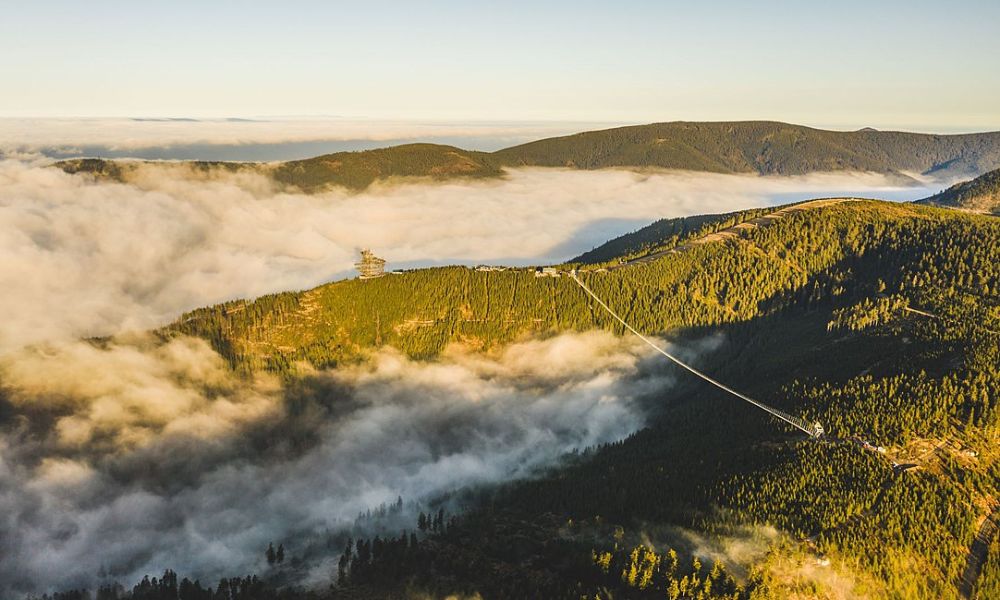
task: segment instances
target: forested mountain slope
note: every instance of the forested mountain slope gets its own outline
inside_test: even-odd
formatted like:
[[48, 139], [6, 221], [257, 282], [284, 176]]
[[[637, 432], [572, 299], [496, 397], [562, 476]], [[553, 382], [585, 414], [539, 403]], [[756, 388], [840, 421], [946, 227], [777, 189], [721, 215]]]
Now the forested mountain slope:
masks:
[[962, 135], [934, 135], [866, 129], [852, 132], [830, 131], [777, 122], [749, 121], [745, 122], [670, 122], [589, 132], [537, 141], [495, 152], [505, 165], [567, 166], [586, 169], [616, 167], [653, 167], [729, 173], [754, 173], [768, 175], [788, 175], [824, 171], [855, 171], [977, 174], [1000, 165], [1000, 132]]
[[[737, 222], [746, 218], [748, 212], [719, 215], [702, 215], [658, 220], [635, 231], [610, 240], [591, 250], [582, 254], [570, 261], [588, 265], [606, 263], [624, 260], [646, 254], [655, 248], [675, 245], [681, 240], [693, 238], [706, 233], [716, 227], [722, 227], [731, 222]], [[761, 209], [762, 214], [768, 209]]]
[[[906, 294], [907, 301], [919, 306], [929, 293], [954, 295], [968, 292], [995, 299], [997, 286], [991, 263], [1000, 249], [986, 241], [996, 239], [998, 224], [990, 218], [956, 214], [932, 208], [871, 201], [855, 201], [791, 213], [766, 228], [747, 228], [740, 237], [717, 244], [698, 244], [662, 260], [631, 268], [587, 275], [593, 288], [623, 310], [642, 329], [653, 332], [751, 320], [835, 288], [839, 299], [845, 292], [832, 282], [847, 277], [843, 270], [864, 267], [863, 274], [850, 273], [851, 281], [865, 288], [884, 285], [883, 296], [909, 288], [910, 280], [920, 280], [921, 256], [939, 252], [946, 265], [935, 266], [934, 276], [947, 277], [950, 288], [916, 286]], [[396, 346], [414, 357], [433, 357], [449, 342], [459, 341], [485, 349], [530, 334], [611, 326], [607, 318], [591, 310], [580, 290], [567, 278], [537, 278], [531, 268], [486, 273], [461, 266], [410, 271], [373, 280], [342, 280], [304, 292], [280, 294], [193, 311], [166, 330], [205, 336], [239, 368], [284, 370], [301, 359], [322, 367], [357, 358], [376, 343]], [[709, 221], [692, 235], [706, 234], [767, 212], [757, 209]], [[652, 252], [688, 238], [667, 235], [661, 244], [647, 244]], [[947, 242], [956, 246], [946, 252], [939, 246]], [[643, 252], [629, 250], [629, 256], [641, 256]]]
[[1000, 169], [995, 169], [972, 180], [959, 183], [933, 196], [917, 201], [922, 204], [957, 208], [1000, 215]]
[[[818, 441], [804, 437], [757, 409], [664, 364], [679, 385], [649, 400], [653, 416], [647, 428], [618, 443], [590, 450], [533, 479], [461, 494], [440, 506], [462, 506], [461, 514], [438, 513], [411, 532], [350, 542], [326, 598], [376, 598], [463, 594], [494, 598], [959, 598], [977, 588], [988, 594], [1000, 579], [995, 541], [981, 563], [976, 558], [982, 524], [1000, 496], [1000, 221], [990, 217], [917, 205], [854, 200], [813, 203], [763, 221], [759, 211], [655, 228], [638, 243], [619, 243], [620, 251], [632, 258], [673, 247], [655, 260], [609, 271], [577, 263], [587, 284], [642, 332], [667, 336], [680, 346], [710, 336], [724, 343], [697, 359], [698, 367], [743, 392], [825, 426], [829, 436]], [[453, 342], [489, 351], [515, 339], [596, 328], [623, 331], [567, 277], [539, 277], [525, 269], [489, 272], [453, 266], [350, 281], [193, 311], [160, 334], [203, 336], [241, 371], [272, 370], [292, 379], [310, 376], [297, 362], [323, 367], [361, 360], [375, 346], [392, 345], [413, 357], [432, 358]], [[251, 597], [306, 597], [289, 590]], [[620, 261], [609, 248], [597, 263]]]
[[497, 177], [501, 175], [501, 169], [487, 153], [464, 150], [456, 147], [422, 143], [397, 146], [360, 152], [344, 152], [302, 160], [281, 163], [274, 167], [273, 176], [277, 182], [295, 187], [308, 192], [325, 188], [332, 184], [354, 189], [362, 189], [377, 180], [405, 177], [417, 177], [437, 179]]
[[247, 172], [258, 173], [272, 179], [278, 184], [306, 192], [316, 192], [336, 186], [352, 189], [364, 189], [376, 181], [397, 178], [421, 178], [439, 180], [458, 178], [500, 177], [502, 171], [489, 154], [436, 144], [409, 144], [357, 152], [341, 152], [308, 159], [275, 163], [255, 163], [192, 161], [177, 163], [160, 163], [152, 161], [120, 161], [100, 159], [75, 159], [58, 162], [57, 166], [70, 173], [85, 173], [101, 179], [128, 181], [134, 177], [138, 168], [143, 166], [178, 165], [188, 166], [200, 173], [209, 174], [216, 170], [230, 173]]
[[[1000, 132], [948, 135], [877, 131], [868, 129], [850, 132], [830, 131], [776, 122], [747, 121], [743, 122], [672, 122], [616, 128], [536, 141], [490, 153], [478, 152], [434, 144], [413, 144], [356, 152], [341, 152], [303, 160], [280, 163], [183, 163], [202, 170], [218, 169], [259, 172], [290, 188], [313, 192], [335, 186], [361, 190], [377, 180], [406, 177], [438, 179], [500, 177], [504, 167], [533, 166], [584, 169], [618, 168], [645, 168], [770, 175], [792, 175], [830, 171], [852, 171], [900, 174], [914, 172], [944, 179], [960, 176], [972, 176], [1000, 167]], [[56, 163], [67, 172], [85, 172], [100, 177], [126, 181], [138, 162], [77, 159]]]

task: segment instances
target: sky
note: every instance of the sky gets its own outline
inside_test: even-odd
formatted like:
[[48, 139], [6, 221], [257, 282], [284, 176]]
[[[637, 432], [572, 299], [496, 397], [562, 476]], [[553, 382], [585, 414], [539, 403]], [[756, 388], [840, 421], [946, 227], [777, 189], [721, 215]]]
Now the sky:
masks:
[[422, 2], [371, 1], [205, 2], [48, 1], [30, 2], [0, 1], [0, 117], [330, 117], [438, 120], [471, 122], [546, 121], [629, 123], [675, 120], [772, 119], [848, 130], [865, 126], [946, 132], [1000, 129], [1000, 36], [996, 35], [1000, 4], [994, 0], [961, 0], [949, 3], [914, 1], [769, 2], [575, 1], [482, 3], [429, 0]]

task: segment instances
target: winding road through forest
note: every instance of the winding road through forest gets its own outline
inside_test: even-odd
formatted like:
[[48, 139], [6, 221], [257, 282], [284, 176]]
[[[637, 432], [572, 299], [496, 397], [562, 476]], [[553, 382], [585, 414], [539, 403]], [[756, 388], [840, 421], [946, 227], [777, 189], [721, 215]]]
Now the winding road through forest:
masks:
[[[997, 507], [995, 504], [990, 507], [990, 511], [979, 528], [976, 538], [971, 546], [965, 569], [964, 569], [960, 583], [960, 595], [967, 600], [977, 600], [976, 584], [981, 573], [991, 543], [998, 531], [998, 515]], [[979, 600], [988, 600], [984, 598]]]

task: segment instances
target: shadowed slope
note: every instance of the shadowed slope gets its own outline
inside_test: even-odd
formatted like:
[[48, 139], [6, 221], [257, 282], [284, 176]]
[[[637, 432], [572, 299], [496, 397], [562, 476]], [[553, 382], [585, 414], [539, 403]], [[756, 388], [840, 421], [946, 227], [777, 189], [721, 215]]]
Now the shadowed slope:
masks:
[[1000, 215], [1000, 168], [984, 174], [975, 179], [957, 184], [933, 196], [917, 201], [917, 203], [963, 209], [979, 212], [989, 212]]
[[776, 122], [751, 121], [747, 122], [671, 122], [595, 131], [542, 140], [498, 151], [495, 155], [506, 165], [561, 166], [588, 169], [615, 167], [649, 167], [730, 173], [756, 173], [766, 175], [792, 175], [823, 171], [869, 171], [887, 173], [917, 172], [936, 175], [977, 173], [1000, 166], [1000, 132], [960, 135], [942, 135], [864, 130], [850, 132], [830, 131]]

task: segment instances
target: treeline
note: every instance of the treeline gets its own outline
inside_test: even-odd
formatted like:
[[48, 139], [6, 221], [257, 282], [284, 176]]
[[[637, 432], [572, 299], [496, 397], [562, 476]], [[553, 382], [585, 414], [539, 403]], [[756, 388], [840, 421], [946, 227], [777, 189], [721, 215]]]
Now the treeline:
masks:
[[677, 552], [673, 548], [660, 553], [645, 545], [638, 545], [630, 550], [615, 548], [611, 550], [593, 551], [592, 556], [595, 565], [603, 576], [599, 591], [592, 596], [594, 600], [620, 598], [623, 591], [629, 598], [650, 598], [676, 600], [683, 598], [696, 598], [700, 600], [722, 599], [765, 598], [767, 588], [757, 572], [743, 585], [739, 584], [733, 576], [728, 573], [724, 564], [717, 561], [709, 567], [705, 566], [697, 556], [692, 557], [688, 564], [682, 564]]
[[319, 600], [323, 595], [293, 587], [277, 588], [252, 575], [241, 577], [222, 578], [215, 587], [211, 585], [203, 586], [199, 580], [192, 581], [186, 577], [178, 581], [178, 576], [173, 570], [166, 570], [160, 578], [146, 576], [129, 590], [119, 584], [109, 584], [101, 586], [94, 592], [84, 589], [79, 589], [38, 596], [30, 596], [27, 600]]
[[552, 520], [528, 523], [508, 514], [476, 513], [450, 518], [445, 526], [424, 536], [405, 532], [397, 537], [364, 539], [348, 543], [339, 561], [337, 582], [333, 595], [350, 594], [358, 590], [380, 590], [385, 593], [404, 588], [430, 594], [450, 595], [457, 594], [479, 595], [485, 598], [584, 598], [593, 599], [632, 598], [767, 599], [768, 585], [759, 572], [740, 584], [720, 561], [705, 566], [698, 557], [669, 549], [660, 553], [642, 544], [629, 549], [617, 542], [608, 548], [587, 550], [585, 541], [558, 533]]

